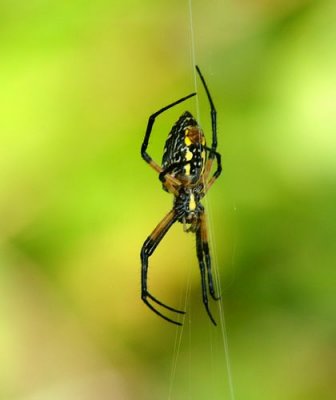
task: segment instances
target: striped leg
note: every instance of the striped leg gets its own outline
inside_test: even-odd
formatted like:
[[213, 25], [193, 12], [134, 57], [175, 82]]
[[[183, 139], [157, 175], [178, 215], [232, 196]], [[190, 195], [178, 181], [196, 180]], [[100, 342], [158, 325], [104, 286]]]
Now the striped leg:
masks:
[[148, 299], [150, 299], [157, 304], [169, 310], [178, 313], [183, 314], [186, 312], [178, 310], [163, 303], [156, 298], [148, 292], [147, 286], [148, 264], [148, 260], [155, 250], [158, 245], [170, 228], [177, 220], [177, 216], [175, 210], [171, 210], [166, 216], [157, 226], [152, 233], [146, 240], [143, 245], [141, 252], [141, 261], [142, 265], [141, 278], [141, 287], [142, 291], [141, 295], [142, 299], [147, 306], [155, 313], [164, 319], [168, 321], [177, 325], [182, 325], [181, 323], [171, 319], [167, 317], [157, 310], [153, 306]]
[[[186, 100], [196, 95], [196, 93], [193, 93], [180, 99], [162, 108], [153, 114], [149, 117], [146, 131], [145, 135], [144, 140], [141, 147], [141, 153], [142, 157], [156, 172], [161, 173], [163, 171], [160, 165], [155, 162], [149, 155], [147, 152], [147, 148], [149, 143], [149, 140], [156, 117], [165, 111]], [[169, 191], [173, 193], [177, 194], [176, 188], [180, 186], [181, 182], [177, 179], [169, 175], [165, 176], [166, 185]]]
[[[205, 90], [210, 105], [210, 109], [212, 130], [212, 141], [211, 148], [206, 148], [207, 151], [209, 151], [209, 157], [206, 164], [204, 173], [205, 191], [209, 190], [213, 183], [219, 176], [222, 170], [221, 163], [221, 158], [220, 154], [216, 151], [217, 147], [217, 114], [210, 92], [203, 76], [198, 66], [195, 67]], [[207, 182], [213, 163], [215, 157], [217, 161], [217, 169], [212, 177], [208, 183]]]
[[208, 235], [205, 217], [205, 214], [203, 213], [200, 218], [200, 223], [198, 228], [196, 232], [196, 247], [200, 270], [201, 274], [202, 290], [202, 296], [204, 305], [209, 316], [214, 325], [217, 325], [210, 311], [208, 303], [208, 297], [207, 293], [209, 288], [210, 294], [214, 300], [219, 300], [220, 297], [216, 296], [215, 292], [213, 279], [211, 267], [211, 259], [209, 251], [208, 240]]
[[217, 162], [217, 166], [216, 170], [208, 182], [208, 179], [210, 174], [214, 159], [209, 157], [206, 163], [204, 172], [203, 177], [204, 187], [205, 185], [204, 192], [204, 196], [206, 193], [220, 175], [222, 171], [221, 156], [217, 151], [212, 151], [210, 148], [206, 147], [206, 150], [210, 152], [210, 156], [212, 152], [213, 153], [214, 153]]

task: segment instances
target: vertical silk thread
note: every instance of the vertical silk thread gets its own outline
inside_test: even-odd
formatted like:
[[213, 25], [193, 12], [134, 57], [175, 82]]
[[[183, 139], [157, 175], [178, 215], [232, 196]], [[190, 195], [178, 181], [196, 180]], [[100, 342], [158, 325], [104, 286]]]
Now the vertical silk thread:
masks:
[[[231, 400], [235, 400], [234, 388], [233, 383], [232, 374], [231, 363], [229, 355], [229, 349], [226, 324], [224, 313], [224, 308], [221, 300], [219, 303], [220, 319], [220, 323], [224, 350], [226, 363], [226, 367], [228, 378], [228, 382], [230, 398]], [[193, 13], [192, 0], [188, 0], [189, 6], [190, 35], [191, 49], [192, 68], [193, 72], [195, 93], [198, 93], [197, 78], [195, 68], [196, 63], [195, 44], [195, 39], [193, 19]], [[212, 230], [210, 229], [211, 223], [211, 214], [209, 211], [207, 219], [208, 220], [209, 238], [212, 244], [213, 256], [214, 264], [214, 274], [217, 288], [221, 297], [221, 291], [217, 259], [216, 254], [213, 238]], [[200, 112], [198, 96], [196, 96], [196, 107], [197, 119], [200, 124]], [[210, 211], [209, 201], [205, 199], [207, 205], [207, 209]]]

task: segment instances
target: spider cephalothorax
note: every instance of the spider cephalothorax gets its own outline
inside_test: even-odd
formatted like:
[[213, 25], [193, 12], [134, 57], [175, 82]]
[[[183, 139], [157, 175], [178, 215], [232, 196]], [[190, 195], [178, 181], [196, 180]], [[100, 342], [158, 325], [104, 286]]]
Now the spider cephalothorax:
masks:
[[[211, 147], [207, 147], [204, 133], [190, 112], [183, 113], [171, 130], [165, 144], [161, 166], [154, 162], [147, 152], [149, 139], [156, 117], [168, 109], [188, 99], [197, 93], [193, 93], [178, 100], [161, 109], [150, 116], [141, 150], [142, 156], [159, 175], [164, 190], [174, 195], [174, 207], [158, 225], [146, 240], [141, 251], [142, 270], [141, 275], [141, 296], [146, 305], [162, 318], [177, 325], [181, 325], [181, 323], [165, 316], [153, 306], [149, 300], [171, 311], [184, 314], [184, 312], [171, 307], [161, 302], [147, 291], [148, 260], [164, 236], [173, 224], [177, 221], [184, 225], [184, 231], [196, 233], [196, 250], [201, 274], [203, 303], [212, 322], [216, 325], [208, 305], [208, 290], [213, 299], [218, 300], [214, 288], [208, 242], [208, 238], [204, 208], [200, 201], [221, 173], [221, 155], [216, 151], [217, 145], [216, 112], [210, 93], [203, 77], [198, 67], [195, 66], [206, 92], [211, 107], [212, 141]], [[215, 157], [217, 162], [217, 167], [213, 175], [209, 178]]]
[[[198, 186], [190, 187], [181, 187], [178, 194], [175, 198], [174, 203], [174, 207], [177, 213], [179, 222], [183, 223], [185, 232], [196, 232], [199, 222], [200, 215], [204, 214], [204, 206], [200, 203], [201, 195], [201, 189], [203, 185], [199, 184]], [[187, 225], [191, 225], [188, 228]]]

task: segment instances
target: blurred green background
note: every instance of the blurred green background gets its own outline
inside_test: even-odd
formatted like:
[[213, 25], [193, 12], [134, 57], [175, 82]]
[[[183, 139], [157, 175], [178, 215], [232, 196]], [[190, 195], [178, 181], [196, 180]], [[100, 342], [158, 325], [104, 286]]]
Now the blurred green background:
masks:
[[[163, 191], [156, 175], [140, 158], [140, 148], [149, 114], [194, 90], [188, 2], [78, 0], [1, 0], [0, 9], [0, 400], [118, 399], [231, 399], [221, 325], [215, 329], [208, 320], [201, 301], [200, 282], [193, 235], [183, 233], [181, 224], [173, 227], [150, 261], [150, 286], [152, 293], [173, 306], [188, 308], [183, 330], [156, 317], [140, 300], [140, 249], [146, 237], [171, 207], [172, 197]], [[309, 400], [334, 399], [336, 391], [336, 329], [335, 325], [336, 151], [336, 5], [334, 0], [246, 0], [192, 1], [196, 58], [206, 78], [218, 111], [219, 150], [223, 159], [223, 174], [210, 191], [205, 205], [210, 212], [212, 249], [220, 277], [235, 398], [247, 400]], [[194, 98], [162, 115], [155, 126], [149, 151], [158, 162], [170, 127], [185, 109], [195, 112]], [[202, 87], [198, 84], [202, 127], [210, 134], [209, 111]], [[211, 303], [214, 316], [220, 321], [218, 305]]]

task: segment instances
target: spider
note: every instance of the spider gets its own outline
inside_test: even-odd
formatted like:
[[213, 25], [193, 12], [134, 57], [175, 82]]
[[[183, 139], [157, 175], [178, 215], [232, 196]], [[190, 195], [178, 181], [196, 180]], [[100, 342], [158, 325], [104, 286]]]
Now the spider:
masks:
[[[211, 269], [211, 259], [209, 251], [208, 237], [205, 212], [201, 200], [222, 172], [221, 155], [216, 151], [217, 145], [217, 135], [216, 112], [210, 93], [204, 78], [198, 66], [195, 66], [196, 70], [204, 88], [210, 105], [212, 130], [212, 142], [211, 147], [207, 146], [204, 134], [194, 117], [187, 111], [182, 114], [171, 130], [165, 143], [161, 166], [154, 162], [147, 152], [149, 140], [156, 117], [178, 104], [196, 95], [196, 93], [192, 93], [158, 110], [149, 117], [146, 131], [141, 150], [142, 157], [158, 174], [164, 190], [174, 195], [174, 202], [172, 210], [166, 215], [144, 242], [141, 251], [141, 297], [145, 304], [155, 313], [167, 321], [177, 325], [182, 324], [164, 315], [153, 306], [151, 302], [168, 310], [180, 314], [186, 313], [165, 304], [152, 295], [147, 288], [148, 260], [172, 225], [177, 221], [183, 224], [184, 231], [196, 233], [196, 251], [201, 274], [202, 298], [207, 314], [214, 325], [217, 325], [208, 306], [208, 290], [213, 300], [219, 300], [214, 288], [214, 282]], [[217, 168], [210, 178], [210, 174], [215, 158], [217, 163]]]

